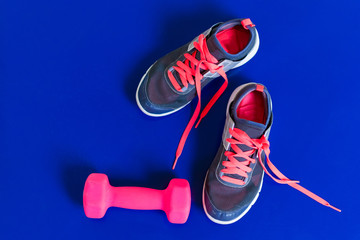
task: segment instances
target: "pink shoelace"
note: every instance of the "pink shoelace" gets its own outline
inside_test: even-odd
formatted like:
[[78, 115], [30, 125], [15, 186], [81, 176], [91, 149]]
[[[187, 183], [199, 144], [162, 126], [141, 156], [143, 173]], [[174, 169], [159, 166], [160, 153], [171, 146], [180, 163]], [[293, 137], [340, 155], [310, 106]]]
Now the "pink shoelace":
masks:
[[[187, 138], [196, 121], [199, 116], [201, 107], [201, 80], [203, 79], [203, 75], [201, 74], [201, 70], [207, 70], [214, 74], [217, 73], [223, 77], [225, 81], [218, 91], [215, 94], [201, 113], [199, 120], [195, 127], [197, 127], [200, 122], [206, 115], [214, 104], [222, 94], [225, 90], [228, 84], [228, 80], [224, 70], [223, 71], [223, 66], [218, 66], [218, 61], [209, 51], [206, 41], [205, 37], [202, 33], [198, 38], [198, 42], [194, 42], [194, 48], [196, 49], [192, 54], [184, 53], [185, 60], [184, 62], [178, 61], [176, 66], [172, 67], [178, 72], [182, 84], [185, 88], [189, 85], [195, 85], [196, 90], [198, 98], [198, 102], [195, 110], [182, 135], [177, 149], [175, 158], [172, 169], [174, 169], [176, 165], [177, 161], [180, 156], [182, 152]], [[174, 88], [178, 91], [182, 91], [182, 90], [179, 84], [176, 80], [171, 71], [168, 71], [168, 76]], [[200, 58], [199, 60], [194, 57], [200, 52]]]
[[[291, 180], [281, 173], [272, 163], [269, 158], [270, 151], [269, 146], [269, 142], [264, 135], [259, 139], [253, 139], [248, 136], [245, 132], [239, 129], [236, 128], [232, 129], [228, 129], [232, 137], [225, 140], [230, 143], [230, 145], [233, 151], [227, 151], [224, 153], [228, 158], [229, 161], [223, 161], [222, 163], [225, 168], [221, 171], [226, 174], [235, 174], [244, 177], [248, 177], [248, 172], [253, 170], [249, 167], [250, 163], [255, 163], [256, 160], [250, 157], [257, 151], [257, 155], [259, 162], [266, 173], [268, 175], [276, 182], [282, 184], [287, 184], [308, 196], [314, 200], [320, 203], [337, 211], [341, 212], [341, 210], [329, 204], [327, 201], [299, 185], [299, 181]], [[237, 179], [224, 175], [220, 178], [228, 182], [239, 185], [243, 185], [246, 183], [240, 179]], [[266, 156], [266, 162], [273, 174], [270, 173], [263, 162], [261, 160], [261, 155], [263, 151]], [[246, 151], [242, 151], [238, 146], [238, 144], [242, 144], [247, 146], [252, 149]], [[246, 159], [243, 161], [238, 161], [235, 157], [240, 157]]]

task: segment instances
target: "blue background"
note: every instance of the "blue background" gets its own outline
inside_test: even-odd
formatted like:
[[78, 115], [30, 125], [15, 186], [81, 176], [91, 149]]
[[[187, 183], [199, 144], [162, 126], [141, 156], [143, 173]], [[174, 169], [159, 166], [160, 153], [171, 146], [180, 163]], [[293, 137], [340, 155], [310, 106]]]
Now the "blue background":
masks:
[[[26, 1], [12, 0], [0, 2], [0, 202], [1, 206], [0, 227], [0, 239], [218, 239], [360, 239], [359, 202], [359, 112], [360, 108], [359, 79], [359, 1], [259, 1], [76, 1]], [[239, 17], [250, 17], [257, 26], [260, 37], [260, 48], [256, 56], [240, 69], [229, 72], [229, 87], [198, 128], [192, 130], [176, 170], [172, 172], [171, 167], [178, 141], [194, 109], [196, 102], [169, 117], [152, 118], [143, 114], [135, 103], [135, 91], [141, 77], [154, 61], [170, 51], [186, 43], [215, 23]], [[343, 210], [338, 213], [317, 203], [288, 186], [282, 186], [265, 177], [263, 189], [257, 202], [246, 216], [233, 225], [223, 226], [211, 222], [204, 213], [201, 204], [201, 190], [205, 174], [219, 146], [225, 117], [224, 109], [231, 93], [238, 85], [252, 81], [264, 83], [272, 94], [275, 120], [270, 138], [271, 150], [270, 158], [281, 171]], [[193, 201], [189, 219], [185, 225], [171, 225], [163, 212], [110, 209], [102, 220], [86, 219], [82, 206], [82, 190], [86, 177], [93, 172], [107, 173], [112, 184], [164, 188], [172, 177], [187, 178], [191, 184]], [[219, 79], [203, 90], [203, 104], [207, 102], [224, 80]]]

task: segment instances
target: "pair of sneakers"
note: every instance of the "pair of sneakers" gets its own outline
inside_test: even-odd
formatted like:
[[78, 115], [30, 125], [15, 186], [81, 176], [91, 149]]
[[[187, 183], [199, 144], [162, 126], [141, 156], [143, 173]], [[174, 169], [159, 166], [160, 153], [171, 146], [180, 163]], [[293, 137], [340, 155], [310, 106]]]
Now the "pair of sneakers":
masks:
[[[239, 67], [249, 61], [256, 53], [259, 47], [259, 36], [254, 24], [248, 19], [235, 19], [222, 23], [217, 23], [188, 43], [156, 61], [147, 71], [140, 81], [136, 94], [136, 100], [139, 107], [147, 115], [157, 117], [169, 115], [183, 108], [197, 96], [198, 100], [195, 110], [189, 122], [182, 135], [175, 155], [174, 168], [183, 150], [187, 137], [197, 121], [195, 128], [205, 116], [227, 87], [228, 81], [226, 71]], [[212, 221], [222, 224], [230, 224], [240, 219], [251, 207], [258, 197], [262, 187], [264, 172], [270, 176], [276, 182], [289, 185], [324, 205], [340, 211], [318, 196], [299, 185], [297, 181], [290, 180], [279, 171], [269, 160], [269, 143], [268, 138], [273, 121], [271, 97], [268, 91], [263, 85], [255, 83], [250, 83], [239, 86], [232, 94], [226, 108], [226, 120], [220, 147], [208, 171], [204, 182], [203, 193], [203, 206], [206, 214]], [[225, 81], [203, 110], [201, 112], [201, 91], [210, 82], [221, 75]]]

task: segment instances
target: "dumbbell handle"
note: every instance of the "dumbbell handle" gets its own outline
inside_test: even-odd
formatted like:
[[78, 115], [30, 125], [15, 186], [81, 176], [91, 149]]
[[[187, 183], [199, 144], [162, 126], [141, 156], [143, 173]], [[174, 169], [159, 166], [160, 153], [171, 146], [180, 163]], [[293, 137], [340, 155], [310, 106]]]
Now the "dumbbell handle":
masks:
[[147, 188], [139, 187], [111, 187], [113, 195], [112, 201], [111, 201], [110, 205], [116, 207], [131, 209], [144, 210], [158, 210], [156, 209], [163, 210], [163, 197], [166, 190], [159, 190]]

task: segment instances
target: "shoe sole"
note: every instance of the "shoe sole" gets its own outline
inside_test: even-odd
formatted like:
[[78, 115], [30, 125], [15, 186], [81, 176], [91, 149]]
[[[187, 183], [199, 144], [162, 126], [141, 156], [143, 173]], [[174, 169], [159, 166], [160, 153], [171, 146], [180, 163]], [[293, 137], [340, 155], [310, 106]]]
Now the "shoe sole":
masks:
[[[138, 106], [142, 112], [149, 116], [156, 117], [160, 117], [169, 115], [178, 111], [187, 106], [191, 101], [183, 106], [172, 111], [160, 114], [157, 114], [151, 113], [145, 110], [141, 105], [138, 97], [139, 89], [146, 75], [153, 65], [146, 71], [146, 72], [143, 76], [137, 88], [136, 95], [136, 101]], [[260, 42], [258, 33], [256, 29], [255, 28], [256, 34], [255, 44], [254, 47], [245, 58], [236, 65], [235, 66], [233, 69], [241, 66], [248, 62], [248, 61], [254, 57], [257, 52], [259, 48], [259, 42]]]
[[[250, 204], [248, 207], [241, 215], [234, 219], [229, 221], [223, 221], [216, 219], [209, 215], [206, 209], [205, 204], [205, 198], [204, 200], [205, 192], [205, 180], [203, 185], [202, 200], [203, 208], [206, 215], [210, 220], [218, 224], [225, 225], [231, 224], [241, 219], [251, 208], [254, 205], [258, 198], [262, 188], [264, 174], [263, 174], [261, 183], [259, 191], [252, 202]], [[206, 179], [207, 179], [208, 171], [205, 178]]]

